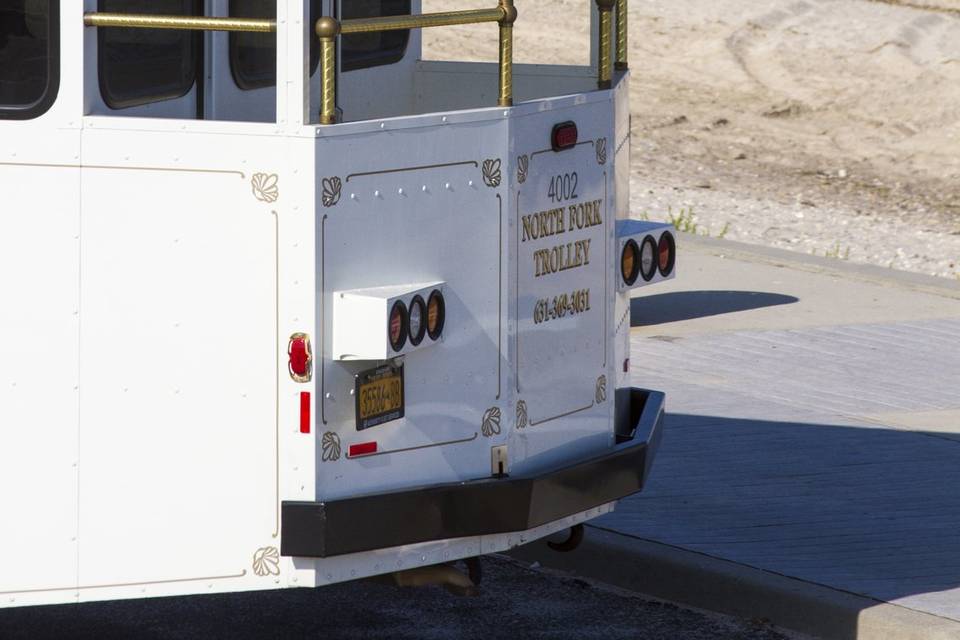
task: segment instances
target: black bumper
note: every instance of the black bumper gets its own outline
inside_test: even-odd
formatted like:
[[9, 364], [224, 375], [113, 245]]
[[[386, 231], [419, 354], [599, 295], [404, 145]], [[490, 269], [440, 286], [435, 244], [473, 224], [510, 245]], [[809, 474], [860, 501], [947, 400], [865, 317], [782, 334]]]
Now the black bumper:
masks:
[[533, 476], [492, 478], [321, 502], [283, 502], [282, 507], [282, 528], [281, 551], [283, 556], [323, 558], [436, 540], [525, 531], [628, 496], [641, 490], [651, 467], [659, 442], [664, 410], [663, 393], [634, 389], [624, 389], [617, 392], [617, 445], [600, 456]]

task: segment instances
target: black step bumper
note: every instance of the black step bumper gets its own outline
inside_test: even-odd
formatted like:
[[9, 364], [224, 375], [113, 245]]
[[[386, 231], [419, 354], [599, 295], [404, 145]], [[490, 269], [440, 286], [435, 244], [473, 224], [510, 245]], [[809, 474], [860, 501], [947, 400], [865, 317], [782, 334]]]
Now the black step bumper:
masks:
[[323, 558], [436, 540], [525, 531], [623, 498], [642, 490], [660, 440], [665, 398], [662, 393], [637, 389], [624, 389], [617, 392], [617, 444], [602, 455], [535, 475], [492, 478], [321, 502], [283, 502], [282, 507], [282, 528], [281, 551], [283, 556]]

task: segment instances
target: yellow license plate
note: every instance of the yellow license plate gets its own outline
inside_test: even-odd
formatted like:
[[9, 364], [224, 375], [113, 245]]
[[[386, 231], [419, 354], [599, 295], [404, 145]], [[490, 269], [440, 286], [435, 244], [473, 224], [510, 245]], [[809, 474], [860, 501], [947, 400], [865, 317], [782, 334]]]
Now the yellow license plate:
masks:
[[356, 378], [356, 403], [357, 429], [362, 430], [378, 426], [404, 417], [405, 408], [404, 395], [404, 374], [403, 367], [385, 366], [358, 374]]

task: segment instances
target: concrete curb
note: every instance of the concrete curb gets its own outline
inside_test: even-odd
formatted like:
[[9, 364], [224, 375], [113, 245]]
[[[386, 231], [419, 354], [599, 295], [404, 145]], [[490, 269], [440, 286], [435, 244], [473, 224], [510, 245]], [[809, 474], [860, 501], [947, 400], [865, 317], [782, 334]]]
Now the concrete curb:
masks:
[[686, 550], [589, 526], [583, 544], [573, 553], [558, 553], [551, 550], [541, 541], [511, 551], [510, 555], [520, 560], [571, 573], [668, 601], [743, 618], [765, 620], [779, 627], [817, 637], [848, 640], [960, 640], [959, 622]]
[[834, 273], [843, 277], [892, 286], [897, 286], [951, 298], [960, 299], [960, 281], [944, 278], [864, 264], [860, 264], [776, 248], [702, 236], [685, 233], [681, 233], [679, 239], [683, 243], [697, 246], [715, 255], [734, 257], [776, 266], [786, 266], [816, 273]]

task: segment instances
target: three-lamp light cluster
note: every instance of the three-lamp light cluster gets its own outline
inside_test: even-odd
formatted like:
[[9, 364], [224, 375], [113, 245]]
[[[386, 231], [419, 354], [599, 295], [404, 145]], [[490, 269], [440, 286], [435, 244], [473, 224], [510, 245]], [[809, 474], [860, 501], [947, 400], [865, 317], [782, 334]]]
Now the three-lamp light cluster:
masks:
[[669, 225], [631, 220], [625, 220], [617, 223], [617, 234], [620, 250], [619, 273], [620, 289], [630, 289], [672, 278], [675, 274], [677, 247], [673, 228]]
[[335, 292], [333, 298], [333, 350], [335, 360], [366, 361], [387, 360], [428, 347], [442, 340], [447, 322], [446, 285], [442, 282], [429, 282], [421, 284], [395, 285]]
[[388, 340], [393, 351], [399, 353], [408, 345], [418, 348], [427, 338], [434, 343], [441, 338], [445, 323], [446, 305], [442, 290], [434, 289], [425, 300], [424, 296], [418, 293], [407, 303], [403, 300], [396, 300], [391, 309], [388, 325]]

